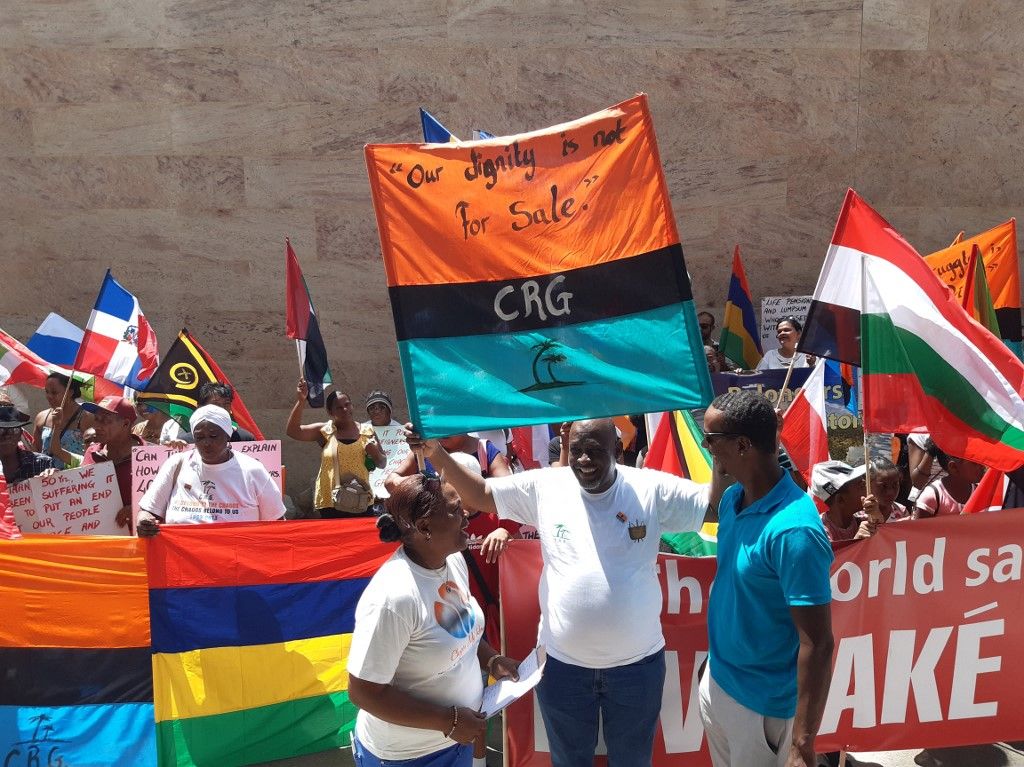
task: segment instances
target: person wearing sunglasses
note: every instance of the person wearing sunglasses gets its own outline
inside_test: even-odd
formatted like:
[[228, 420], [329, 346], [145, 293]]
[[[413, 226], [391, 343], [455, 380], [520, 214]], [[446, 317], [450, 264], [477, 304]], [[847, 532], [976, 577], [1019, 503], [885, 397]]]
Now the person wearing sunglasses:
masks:
[[0, 405], [0, 461], [7, 484], [11, 485], [27, 480], [55, 467], [53, 457], [25, 449], [20, 445], [23, 430], [31, 421], [30, 416], [19, 411], [12, 405]]
[[713, 513], [718, 490], [661, 472], [616, 464], [617, 429], [610, 418], [576, 421], [568, 429], [568, 466], [486, 479], [456, 463], [438, 440], [425, 440], [407, 424], [407, 440], [449, 480], [469, 507], [537, 528], [544, 558], [539, 587], [541, 614], [539, 643], [547, 648], [547, 663], [537, 694], [554, 765], [561, 767], [591, 767], [601, 722], [610, 765], [650, 765], [665, 678], [664, 638], [661, 627], [662, 592], [655, 569], [662, 531], [696, 531]]
[[357, 767], [378, 767], [400, 761], [404, 767], [469, 767], [473, 762], [473, 743], [486, 733], [487, 720], [479, 711], [483, 693], [482, 668], [497, 679], [518, 678], [518, 662], [500, 654], [485, 641], [484, 613], [470, 593], [468, 567], [462, 553], [468, 545], [468, 519], [455, 489], [435, 476], [421, 473], [406, 477], [391, 488], [385, 510], [376, 521], [381, 541], [402, 544], [375, 574], [359, 599], [348, 660], [349, 700], [359, 708], [353, 739], [353, 753]]
[[709, 604], [709, 659], [700, 681], [700, 710], [714, 767], [815, 767], [814, 743], [829, 689], [833, 643], [830, 608], [832, 552], [815, 505], [778, 463], [777, 413], [766, 397], [746, 389], [717, 396], [705, 413], [704, 445], [712, 455], [714, 475], [729, 475], [737, 481], [724, 492], [719, 507], [717, 570]]

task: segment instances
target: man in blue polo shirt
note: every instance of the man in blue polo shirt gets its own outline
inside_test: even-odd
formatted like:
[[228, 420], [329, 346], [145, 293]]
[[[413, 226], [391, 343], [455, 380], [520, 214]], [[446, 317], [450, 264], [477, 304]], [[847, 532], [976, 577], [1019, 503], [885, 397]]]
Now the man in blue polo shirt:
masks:
[[700, 708], [714, 767], [815, 767], [814, 743], [829, 689], [832, 651], [830, 570], [832, 552], [813, 502], [778, 465], [777, 417], [767, 398], [747, 390], [719, 396], [705, 413], [705, 444], [714, 459], [714, 471], [732, 476], [737, 483], [726, 490], [719, 505], [718, 568], [709, 605], [709, 662], [700, 685]]

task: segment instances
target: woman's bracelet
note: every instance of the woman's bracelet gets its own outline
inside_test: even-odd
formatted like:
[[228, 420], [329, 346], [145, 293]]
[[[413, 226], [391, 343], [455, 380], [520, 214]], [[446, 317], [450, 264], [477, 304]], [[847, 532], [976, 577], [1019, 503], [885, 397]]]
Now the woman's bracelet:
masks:
[[489, 675], [493, 676], [493, 667], [495, 660], [503, 656], [497, 653], [489, 658], [486, 665], [486, 669]]
[[451, 728], [445, 736], [445, 737], [450, 739], [454, 732], [457, 727], [459, 719], [458, 710], [458, 706], [452, 705], [453, 715], [453, 722]]

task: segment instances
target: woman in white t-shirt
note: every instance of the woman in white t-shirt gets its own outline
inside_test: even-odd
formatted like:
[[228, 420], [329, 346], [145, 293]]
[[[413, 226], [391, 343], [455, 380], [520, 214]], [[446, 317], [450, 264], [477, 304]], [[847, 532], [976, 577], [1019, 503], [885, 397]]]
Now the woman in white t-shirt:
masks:
[[373, 577], [358, 602], [348, 661], [350, 701], [359, 708], [353, 740], [353, 752], [357, 767], [380, 767], [382, 762], [403, 760], [403, 767], [468, 767], [472, 762], [472, 742], [486, 732], [486, 719], [479, 711], [483, 689], [480, 669], [485, 668], [494, 678], [517, 677], [519, 663], [498, 653], [484, 639], [484, 616], [476, 600], [470, 595], [467, 564], [461, 553], [468, 545], [468, 521], [456, 491], [449, 485], [421, 473], [406, 478], [391, 487], [385, 511], [377, 520], [381, 541], [400, 541], [402, 545]]
[[195, 449], [173, 456], [165, 462], [140, 502], [138, 533], [142, 538], [157, 534], [161, 524], [191, 524], [275, 520], [283, 518], [285, 511], [280, 490], [266, 468], [258, 461], [247, 455], [236, 453], [230, 447], [229, 436], [233, 429], [230, 415], [222, 407], [207, 405], [196, 410], [190, 419], [190, 428], [195, 440]]
[[802, 324], [794, 317], [790, 316], [782, 319], [776, 325], [776, 336], [780, 345], [778, 349], [767, 350], [755, 370], [772, 370], [789, 368], [791, 364], [797, 368], [804, 368], [812, 366], [814, 358], [810, 355], [798, 354], [796, 350], [802, 331]]

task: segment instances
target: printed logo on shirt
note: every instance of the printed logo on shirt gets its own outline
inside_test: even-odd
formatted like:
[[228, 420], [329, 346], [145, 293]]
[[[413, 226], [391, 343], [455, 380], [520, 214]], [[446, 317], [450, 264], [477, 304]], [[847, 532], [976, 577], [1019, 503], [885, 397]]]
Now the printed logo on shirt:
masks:
[[216, 490], [216, 483], [210, 480], [202, 480], [201, 484], [202, 486], [202, 493], [208, 500], [213, 501]]
[[554, 540], [569, 540], [569, 532], [567, 527], [563, 523], [559, 523], [554, 526]]
[[638, 521], [637, 522], [633, 522], [628, 525], [629, 537], [635, 542], [641, 541], [646, 538], [647, 532], [646, 524]]
[[439, 625], [454, 637], [462, 639], [470, 635], [475, 623], [475, 617], [470, 607], [467, 595], [463, 593], [457, 584], [450, 580], [443, 583], [437, 591], [441, 599], [434, 603], [435, 617]]

